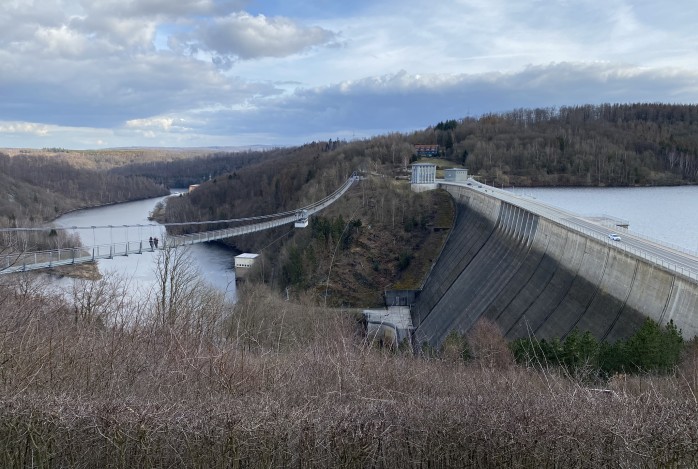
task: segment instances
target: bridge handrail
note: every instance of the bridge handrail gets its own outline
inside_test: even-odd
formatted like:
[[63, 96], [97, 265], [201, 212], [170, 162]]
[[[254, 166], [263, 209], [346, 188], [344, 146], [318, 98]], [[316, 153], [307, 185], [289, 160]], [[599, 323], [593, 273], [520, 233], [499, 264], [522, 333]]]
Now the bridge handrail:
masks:
[[664, 261], [661, 257], [651, 254], [645, 250], [628, 245], [624, 243], [620, 244], [611, 240], [606, 236], [601, 235], [578, 224], [560, 219], [554, 220], [562, 224], [567, 227], [582, 233], [586, 236], [593, 238], [617, 249], [622, 250], [666, 268], [682, 274], [690, 278], [698, 280], [698, 269], [687, 268], [673, 262]]
[[[675, 243], [657, 238], [639, 231], [616, 225], [614, 227], [619, 233], [626, 232], [630, 234], [634, 237], [638, 237], [656, 244], [669, 247], [673, 249], [698, 258], [698, 250], [684, 247]], [[518, 199], [527, 200], [537, 200], [536, 198], [526, 194], [518, 194], [515, 192], [504, 189], [507, 192]], [[622, 219], [608, 214], [600, 214], [600, 216], [610, 220], [616, 220], [629, 225], [629, 220]], [[586, 215], [580, 215], [584, 218], [594, 218], [594, 216]], [[501, 189], [493, 188], [499, 190]]]
[[285, 216], [261, 223], [201, 232], [190, 233], [179, 235], [168, 235], [165, 243], [177, 245], [186, 244], [190, 240], [198, 240], [204, 238], [207, 240], [213, 240], [226, 238], [239, 234], [244, 234], [296, 222], [298, 213], [305, 211], [307, 215], [311, 215], [323, 209], [332, 203], [344, 194], [358, 178], [353, 174], [343, 185], [331, 194], [318, 201], [298, 209], [280, 214]]

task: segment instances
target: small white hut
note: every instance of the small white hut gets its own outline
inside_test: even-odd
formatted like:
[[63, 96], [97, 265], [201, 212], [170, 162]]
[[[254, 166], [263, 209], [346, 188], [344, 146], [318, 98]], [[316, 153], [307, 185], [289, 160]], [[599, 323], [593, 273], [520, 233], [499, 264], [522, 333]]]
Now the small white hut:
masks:
[[242, 253], [242, 254], [235, 256], [235, 268], [241, 268], [245, 269], [253, 266], [256, 258], [260, 255], [259, 254], [247, 253]]

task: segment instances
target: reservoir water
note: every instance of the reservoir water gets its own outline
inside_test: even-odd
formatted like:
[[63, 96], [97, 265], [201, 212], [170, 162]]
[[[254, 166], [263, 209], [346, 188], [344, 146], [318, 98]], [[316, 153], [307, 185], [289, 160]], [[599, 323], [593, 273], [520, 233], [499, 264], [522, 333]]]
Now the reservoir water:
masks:
[[630, 231], [682, 249], [694, 252], [698, 251], [698, 186], [682, 186], [678, 187], [612, 188], [515, 188], [509, 189], [519, 196], [532, 197], [549, 204], [581, 215], [592, 216], [606, 215], [628, 221]]
[[[166, 196], [144, 200], [75, 211], [62, 216], [55, 221], [56, 225], [67, 228], [74, 227], [89, 227], [76, 230], [85, 246], [107, 245], [113, 242], [144, 241], [144, 253], [97, 261], [101, 273], [114, 272], [131, 281], [132, 291], [148, 291], [154, 284], [156, 252], [149, 252], [148, 238], [153, 237], [164, 238], [164, 228], [156, 223], [148, 220], [148, 216], [158, 202], [162, 201]], [[225, 293], [227, 299], [235, 301], [234, 253], [229, 249], [214, 243], [203, 243], [186, 247], [194, 268], [199, 271], [208, 283]], [[124, 225], [143, 225], [139, 227], [124, 228]], [[93, 227], [113, 226], [111, 228], [88, 228]]]

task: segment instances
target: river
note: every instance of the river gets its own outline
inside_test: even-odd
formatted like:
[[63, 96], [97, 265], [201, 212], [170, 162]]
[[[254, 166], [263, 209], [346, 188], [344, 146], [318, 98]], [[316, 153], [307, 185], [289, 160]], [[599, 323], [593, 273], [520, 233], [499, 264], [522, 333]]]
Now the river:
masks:
[[[148, 220], [148, 216], [158, 202], [162, 201], [166, 196], [144, 200], [75, 211], [62, 216], [55, 221], [56, 225], [66, 228], [75, 227], [110, 226], [114, 228], [90, 229], [76, 230], [85, 246], [104, 245], [119, 242], [144, 240], [144, 247], [148, 247], [147, 242], [149, 237], [164, 238], [164, 228], [156, 223]], [[225, 293], [227, 300], [235, 301], [235, 288], [234, 255], [233, 251], [215, 243], [203, 243], [186, 247], [192, 262], [192, 267], [199, 271], [208, 283]], [[133, 291], [147, 292], [155, 283], [155, 262], [157, 254], [146, 250], [143, 254], [117, 257], [97, 261], [101, 273], [114, 272], [128, 279], [133, 287]], [[124, 228], [124, 225], [144, 225], [141, 227]], [[58, 282], [67, 285], [66, 280]], [[172, 190], [176, 197], [177, 190]]]
[[582, 215], [592, 216], [607, 215], [628, 221], [630, 231], [675, 247], [694, 252], [698, 252], [698, 186], [681, 186], [677, 187], [611, 188], [512, 188], [511, 191], [520, 196], [532, 197], [549, 204]]

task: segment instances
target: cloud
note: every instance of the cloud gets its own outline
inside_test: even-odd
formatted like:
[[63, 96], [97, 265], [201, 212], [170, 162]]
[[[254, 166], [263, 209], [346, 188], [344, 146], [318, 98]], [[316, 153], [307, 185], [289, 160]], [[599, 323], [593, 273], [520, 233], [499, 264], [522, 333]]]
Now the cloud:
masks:
[[[579, 104], [613, 102], [653, 102], [692, 103], [698, 95], [698, 71], [649, 69], [605, 63], [588, 64], [564, 62], [530, 67], [511, 73], [453, 74], [416, 75], [402, 72], [300, 90], [288, 95], [257, 97], [235, 106], [214, 106], [168, 115], [131, 119], [115, 131], [30, 125], [4, 124], [0, 130], [5, 137], [9, 131], [50, 129], [43, 141], [73, 135], [84, 146], [101, 140], [114, 146], [147, 145], [177, 146], [240, 145], [256, 143], [279, 144], [295, 144], [331, 138], [368, 137], [390, 131], [408, 131], [421, 129], [446, 119], [478, 116], [490, 112], [503, 112], [522, 107], [557, 107]], [[75, 147], [51, 140], [53, 146]]]
[[141, 119], [136, 119], [130, 120], [125, 123], [125, 127], [130, 128], [142, 129], [147, 128], [155, 128], [167, 131], [171, 129], [175, 120], [174, 118], [158, 117], [159, 118]]
[[263, 127], [271, 134], [304, 136], [306, 142], [318, 135], [350, 135], [369, 136], [389, 130], [406, 131], [421, 129], [445, 119], [477, 116], [491, 112], [503, 112], [522, 107], [556, 107], [589, 103], [596, 104], [607, 102], [655, 102], [692, 103], [698, 95], [698, 72], [682, 70], [656, 70], [605, 63], [592, 64], [563, 62], [529, 67], [509, 73], [415, 75], [402, 72], [297, 91], [291, 95], [257, 102], [259, 106], [242, 112], [222, 112], [217, 116], [209, 116], [211, 120], [226, 125], [219, 131], [244, 132]]
[[[185, 146], [268, 144], [299, 144], [313, 140], [336, 138], [368, 137], [390, 131], [409, 131], [422, 129], [446, 119], [478, 116], [491, 112], [503, 112], [522, 107], [559, 107], [568, 105], [625, 102], [653, 102], [692, 103], [698, 95], [698, 72], [676, 69], [649, 69], [619, 64], [562, 62], [552, 64], [531, 66], [509, 73], [496, 72], [475, 74], [410, 74], [405, 71], [298, 90], [290, 94], [259, 94], [229, 105], [214, 105], [196, 108], [185, 108], [176, 114], [162, 113], [129, 119], [112, 133], [90, 135], [85, 129], [72, 129], [77, 135], [88, 134], [91, 143], [99, 138], [117, 146], [140, 145]], [[68, 135], [68, 129], [63, 128], [60, 133], [52, 129], [51, 136]], [[9, 127], [0, 127], [0, 133], [8, 132]], [[51, 145], [71, 147], [62, 142]]]
[[25, 122], [0, 122], [0, 135], [5, 134], [31, 134], [37, 136], [46, 136], [49, 132], [49, 127], [45, 125]]
[[57, 28], [38, 28], [35, 34], [33, 44], [33, 53], [51, 60], [61, 59], [74, 60], [84, 60], [90, 56], [97, 57], [105, 52], [95, 41], [90, 41], [89, 37], [81, 33], [64, 25]]
[[210, 23], [201, 25], [196, 32], [200, 47], [220, 56], [233, 56], [243, 59], [251, 59], [263, 57], [283, 57], [302, 52], [316, 46], [327, 45], [335, 39], [335, 34], [328, 30], [316, 26], [310, 27], [301, 25], [287, 18], [269, 18], [263, 15], [253, 16], [247, 13], [239, 12], [226, 17], [213, 19]]
[[124, 125], [124, 129], [131, 129], [144, 134], [145, 135], [153, 136], [157, 133], [181, 133], [191, 131], [193, 128], [186, 126], [186, 119], [165, 116], [156, 117], [143, 119], [135, 119], [127, 121]]
[[[43, 8], [35, 8], [31, 2], [5, 2], [0, 5], [0, 60], [4, 66], [0, 78], [0, 120], [30, 122], [69, 127], [117, 128], [130, 121], [218, 107], [229, 108], [244, 106], [251, 100], [280, 95], [285, 91], [268, 80], [223, 75], [220, 70], [229, 68], [238, 56], [293, 54], [330, 40], [332, 34], [322, 28], [302, 26], [290, 20], [230, 12], [244, 5], [242, 1], [188, 0], [173, 2], [158, 0], [137, 1], [37, 0]], [[208, 41], [201, 44], [214, 55], [203, 57], [183, 53], [185, 48], [177, 48], [177, 33], [191, 34], [198, 24], [213, 25]], [[248, 29], [226, 36], [225, 28], [246, 25]], [[159, 34], [165, 34], [165, 40], [159, 48], [156, 43]]]
[[31, 65], [17, 58], [7, 57], [3, 67], [11, 73], [0, 75], [0, 118], [15, 121], [38, 121], [48, 124], [71, 126], [113, 127], [122, 125], [125, 121], [218, 106], [230, 107], [244, 103], [252, 97], [274, 96], [282, 92], [272, 84], [250, 82], [240, 79], [222, 77], [211, 65], [203, 66], [197, 61], [168, 54], [141, 55], [125, 63], [116, 57], [81, 63], [73, 63], [71, 67], [63, 67], [60, 60], [45, 62], [47, 73], [39, 74], [31, 71]]
[[117, 18], [178, 18], [193, 15], [199, 16], [224, 15], [241, 9], [247, 2], [243, 0], [179, 0], [175, 1], [169, 0], [82, 0], [81, 3], [88, 16], [97, 16]]

